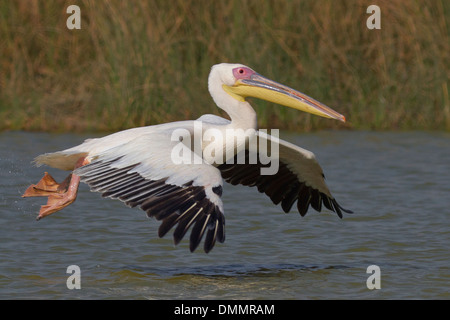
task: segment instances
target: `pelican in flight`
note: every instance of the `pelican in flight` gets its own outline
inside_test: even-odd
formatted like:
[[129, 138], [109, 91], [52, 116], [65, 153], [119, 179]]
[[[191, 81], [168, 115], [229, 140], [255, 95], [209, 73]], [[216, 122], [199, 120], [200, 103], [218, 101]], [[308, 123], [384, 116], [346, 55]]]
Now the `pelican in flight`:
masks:
[[[58, 183], [46, 172], [39, 182], [28, 187], [22, 197], [48, 196], [47, 205], [41, 206], [37, 221], [64, 208], [75, 201], [80, 181], [88, 184], [92, 191], [101, 192], [102, 196], [120, 200], [130, 207], [139, 207], [149, 216], [161, 221], [158, 234], [161, 238], [174, 227], [173, 238], [176, 246], [191, 227], [189, 244], [191, 253], [197, 248], [204, 236], [204, 250], [207, 254], [218, 241], [222, 243], [225, 239], [225, 226], [224, 207], [222, 201], [223, 181], [236, 185], [255, 186], [259, 192], [264, 193], [276, 204], [281, 204], [282, 211], [289, 212], [295, 203], [301, 217], [306, 214], [310, 206], [320, 213], [322, 205], [342, 218], [342, 212], [352, 213], [339, 205], [325, 184], [323, 172], [313, 153], [287, 142], [257, 130], [257, 115], [245, 97], [254, 97], [324, 117], [345, 121], [344, 116], [302, 93], [266, 78], [245, 65], [221, 63], [213, 66], [208, 79], [208, 89], [215, 103], [230, 116], [230, 120], [213, 115], [204, 115], [194, 121], [182, 121], [125, 130], [101, 138], [89, 139], [77, 146], [61, 151], [39, 155], [35, 160], [36, 165], [45, 165], [72, 172], [63, 182]], [[258, 145], [270, 145], [272, 160], [278, 163], [276, 172], [261, 174], [264, 168], [268, 169], [259, 156], [260, 149], [249, 147], [249, 141], [257, 141]], [[227, 134], [231, 129], [240, 133], [229, 139]], [[209, 157], [203, 156], [206, 149], [215, 151]], [[215, 132], [214, 138], [207, 137], [206, 132]]]

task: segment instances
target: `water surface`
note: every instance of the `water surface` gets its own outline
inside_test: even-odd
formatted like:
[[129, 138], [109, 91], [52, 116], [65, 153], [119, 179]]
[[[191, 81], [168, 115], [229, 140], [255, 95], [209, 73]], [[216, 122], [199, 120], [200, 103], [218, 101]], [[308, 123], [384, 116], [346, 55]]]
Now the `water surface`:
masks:
[[[29, 184], [37, 182], [46, 169], [57, 179], [63, 179], [67, 173], [50, 168], [36, 168], [29, 163], [38, 154], [63, 149], [80, 143], [88, 136], [11, 132], [0, 133], [0, 299], [450, 299], [450, 273], [450, 134], [418, 132], [394, 133], [348, 132], [326, 132], [299, 135], [282, 133], [281, 137], [314, 152], [323, 168], [330, 189], [341, 205], [356, 212], [341, 219], [327, 211], [318, 214], [311, 209], [304, 218], [294, 211], [287, 214], [254, 188], [225, 185], [224, 194], [227, 239], [224, 244], [219, 244], [207, 255], [200, 248], [194, 253], [189, 252], [187, 238], [175, 247], [169, 234], [161, 240], [156, 236], [159, 222], [147, 218], [144, 212], [124, 206], [121, 202], [102, 198], [82, 184], [76, 203], [38, 222], [34, 220], [44, 199], [35, 198], [23, 199], [19, 197]], [[81, 290], [69, 290], [66, 285], [69, 265], [78, 265], [81, 271]], [[370, 274], [366, 273], [369, 265], [378, 265], [381, 271], [381, 289], [368, 290], [366, 281]]]

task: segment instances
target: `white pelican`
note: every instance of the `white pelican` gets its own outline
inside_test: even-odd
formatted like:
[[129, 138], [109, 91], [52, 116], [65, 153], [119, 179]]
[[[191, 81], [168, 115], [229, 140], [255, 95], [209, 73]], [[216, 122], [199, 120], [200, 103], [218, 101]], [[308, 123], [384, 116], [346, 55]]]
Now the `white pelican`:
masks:
[[[265, 192], [276, 205], [280, 203], [283, 210], [287, 213], [296, 201], [299, 213], [304, 217], [310, 205], [317, 211], [321, 211], [322, 204], [342, 218], [342, 211], [352, 213], [340, 206], [331, 194], [325, 183], [322, 170], [312, 153], [289, 143], [264, 134], [257, 130], [257, 115], [245, 98], [251, 96], [325, 117], [345, 121], [344, 116], [302, 93], [268, 79], [244, 65], [222, 63], [212, 67], [208, 81], [209, 91], [217, 106], [227, 112], [231, 120], [212, 115], [205, 115], [194, 121], [183, 121], [130, 129], [95, 139], [89, 139], [77, 146], [61, 151], [39, 155], [34, 163], [73, 172], [60, 185], [46, 172], [40, 181], [26, 190], [23, 197], [43, 196], [48, 197], [48, 203], [41, 207], [37, 220], [60, 210], [75, 201], [80, 180], [87, 183], [93, 191], [101, 192], [102, 196], [120, 200], [130, 207], [139, 207], [150, 216], [162, 221], [158, 233], [161, 238], [176, 225], [173, 235], [175, 244], [179, 243], [191, 225], [190, 244], [191, 253], [197, 248], [205, 233], [204, 251], [209, 253], [216, 241], [225, 242], [225, 222], [223, 205], [221, 200], [223, 180], [235, 185], [256, 186], [260, 192]], [[248, 141], [255, 138], [277, 148], [276, 160], [280, 162], [276, 173], [269, 175], [261, 175], [262, 162], [258, 160], [252, 164], [248, 161], [253, 149], [248, 148]], [[223, 161], [209, 161], [201, 157], [192, 163], [175, 164], [173, 160], [173, 151], [185, 139], [190, 142], [188, 151], [193, 157], [201, 155], [208, 145], [215, 142], [223, 152]], [[222, 134], [231, 129], [251, 130], [249, 134], [233, 137], [233, 141], [207, 138], [202, 135], [209, 129]], [[239, 155], [245, 154], [245, 164], [232, 164], [229, 160]], [[202, 124], [200, 138], [195, 137], [195, 126], [198, 122]], [[176, 141], [172, 138], [174, 131], [181, 129], [182, 133]], [[190, 135], [194, 135], [194, 141], [189, 140]], [[200, 150], [194, 147], [200, 142]]]

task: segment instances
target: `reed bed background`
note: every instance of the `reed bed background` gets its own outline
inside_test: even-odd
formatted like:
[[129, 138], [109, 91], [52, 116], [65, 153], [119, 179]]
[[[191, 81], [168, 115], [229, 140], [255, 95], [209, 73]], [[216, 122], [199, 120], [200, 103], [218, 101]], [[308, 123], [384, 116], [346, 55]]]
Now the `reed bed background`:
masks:
[[[0, 0], [0, 130], [85, 131], [111, 131], [163, 122], [196, 118], [205, 113], [224, 115], [214, 104], [207, 90], [207, 76], [212, 65], [221, 62], [239, 62], [250, 66], [265, 76], [298, 89], [346, 115], [348, 123], [342, 124], [257, 100], [251, 100], [259, 116], [260, 128], [273, 127], [299, 131], [333, 128], [392, 130], [450, 130], [450, 45], [449, 32], [450, 2], [445, 0], [389, 1], [364, 0], [346, 1], [315, 0], [297, 1], [230, 0], [226, 1], [177, 0], [129, 1]], [[367, 6], [375, 4], [381, 8], [381, 30], [370, 30], [366, 28]], [[66, 29], [67, 8], [71, 3], [81, 7], [81, 30]]]

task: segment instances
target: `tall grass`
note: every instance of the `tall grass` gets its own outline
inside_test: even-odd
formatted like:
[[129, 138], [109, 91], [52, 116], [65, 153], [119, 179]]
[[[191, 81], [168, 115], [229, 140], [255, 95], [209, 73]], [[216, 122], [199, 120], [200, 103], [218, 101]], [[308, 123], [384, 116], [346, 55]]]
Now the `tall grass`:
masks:
[[[294, 1], [232, 0], [222, 1], [176, 0], [134, 1], [16, 0], [0, 2], [0, 130], [13, 129], [59, 131], [77, 131], [90, 130], [113, 131], [131, 127], [185, 119], [194, 119], [205, 113], [225, 114], [216, 108], [207, 91], [207, 78], [211, 65], [220, 62], [238, 62], [247, 64], [266, 76], [300, 90], [346, 115], [349, 122], [345, 125], [260, 101], [251, 100], [259, 116], [260, 126], [300, 130], [312, 130], [324, 128], [387, 129], [450, 129], [449, 79], [450, 75], [450, 3], [444, 0], [388, 1], [340, 1], [320, 0]], [[81, 7], [81, 30], [66, 29], [67, 8], [72, 3]], [[376, 3], [381, 9], [381, 30], [366, 29], [367, 7]]]

